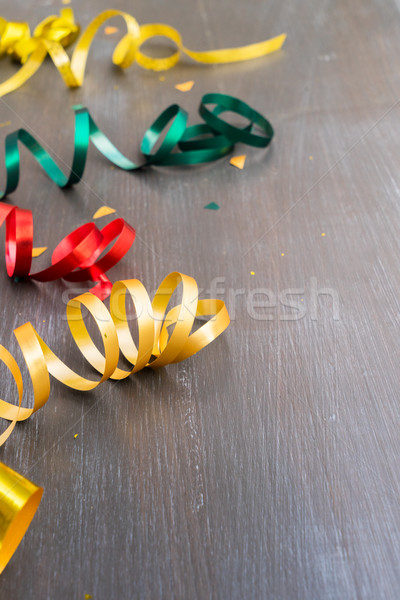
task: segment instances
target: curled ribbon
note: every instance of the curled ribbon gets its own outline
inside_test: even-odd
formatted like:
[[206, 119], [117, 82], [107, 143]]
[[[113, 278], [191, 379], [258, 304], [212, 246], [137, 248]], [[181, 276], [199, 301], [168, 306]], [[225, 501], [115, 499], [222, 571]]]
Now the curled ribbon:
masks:
[[43, 490], [2, 463], [0, 463], [0, 574], [2, 572], [17, 548], [36, 512], [42, 496]]
[[[237, 142], [256, 147], [268, 147], [274, 135], [274, 130], [267, 119], [243, 101], [228, 95], [216, 93], [210, 93], [203, 96], [199, 108], [199, 113], [203, 119], [203, 123], [187, 127], [188, 113], [178, 105], [172, 105], [162, 112], [144, 134], [141, 144], [141, 150], [145, 161], [139, 165], [132, 162], [117, 149], [95, 123], [86, 107], [74, 106], [75, 120], [74, 153], [70, 173], [66, 176], [48, 153], [27, 130], [19, 129], [7, 135], [5, 139], [5, 163], [7, 178], [5, 191], [0, 193], [0, 198], [14, 191], [18, 187], [20, 166], [19, 142], [25, 145], [52, 181], [62, 188], [72, 185], [80, 181], [85, 168], [90, 140], [102, 155], [115, 165], [126, 171], [132, 171], [153, 165], [163, 166], [186, 165], [193, 165], [217, 160], [231, 152]], [[219, 116], [226, 110], [248, 119], [249, 123], [243, 128], [232, 125]], [[153, 149], [161, 139], [160, 147], [152, 153]], [[256, 127], [261, 131], [256, 133]]]
[[[121, 260], [131, 247], [135, 237], [135, 230], [121, 218], [115, 219], [100, 230], [94, 223], [87, 223], [74, 230], [59, 243], [53, 252], [50, 267], [35, 273], [30, 272], [32, 259], [33, 241], [33, 219], [31, 211], [0, 202], [0, 227], [5, 221], [6, 229], [6, 264], [7, 272], [10, 277], [25, 277], [42, 282], [52, 281], [61, 278], [70, 281], [78, 282], [89, 280], [98, 282], [90, 291], [102, 299], [106, 298], [111, 292], [112, 284], [105, 273]], [[103, 252], [113, 242], [112, 246], [104, 256], [100, 257]]]
[[[50, 394], [50, 374], [68, 387], [81, 391], [90, 391], [108, 379], [121, 380], [148, 366], [156, 368], [181, 361], [193, 355], [211, 342], [225, 330], [231, 321], [224, 302], [218, 299], [198, 299], [198, 289], [196, 281], [190, 277], [174, 271], [164, 279], [151, 302], [143, 283], [135, 279], [117, 282], [113, 285], [110, 298], [110, 311], [95, 294], [87, 292], [68, 302], [66, 312], [69, 327], [74, 340], [83, 356], [101, 376], [98, 380], [88, 379], [71, 370], [46, 344], [29, 322], [17, 328], [14, 332], [28, 368], [32, 382], [34, 395], [33, 409], [22, 407], [23, 383], [21, 372], [15, 359], [5, 347], [0, 346], [0, 359], [9, 369], [16, 383], [19, 398], [18, 406], [0, 399], [0, 417], [12, 421], [0, 436], [1, 446], [11, 434], [17, 421], [26, 420], [47, 402]], [[103, 344], [103, 354], [97, 347], [86, 327], [82, 313], [82, 307], [88, 310], [98, 327]], [[128, 295], [132, 301], [136, 311], [138, 334], [138, 346], [136, 346], [129, 327], [129, 319], [126, 312], [126, 299]], [[180, 282], [183, 286], [181, 303], [168, 310], [169, 301]], [[191, 334], [195, 317], [208, 315], [211, 319]], [[118, 367], [120, 350], [132, 367], [128, 370]]]
[[[119, 16], [123, 18], [127, 28], [127, 32], [115, 48], [112, 59], [114, 64], [126, 69], [135, 61], [143, 68], [156, 71], [167, 70], [173, 67], [178, 63], [181, 53], [200, 63], [207, 64], [229, 63], [250, 60], [264, 56], [280, 49], [286, 38], [285, 33], [268, 40], [241, 47], [200, 52], [195, 52], [184, 47], [181, 36], [177, 30], [167, 24], [153, 23], [140, 26], [134, 17], [127, 13], [117, 10], [106, 10], [95, 17], [82, 34], [70, 59], [64, 48], [78, 36], [79, 28], [75, 23], [72, 9], [62, 9], [59, 16], [51, 16], [38, 25], [31, 38], [28, 23], [10, 23], [2, 18], [0, 22], [0, 52], [6, 52], [21, 60], [24, 64], [19, 71], [0, 86], [0, 97], [20, 88], [39, 68], [48, 53], [67, 86], [73, 88], [83, 85], [86, 64], [90, 47], [99, 28], [109, 19]], [[165, 58], [153, 58], [143, 53], [140, 49], [143, 43], [156, 36], [164, 37], [176, 44], [177, 50]]]

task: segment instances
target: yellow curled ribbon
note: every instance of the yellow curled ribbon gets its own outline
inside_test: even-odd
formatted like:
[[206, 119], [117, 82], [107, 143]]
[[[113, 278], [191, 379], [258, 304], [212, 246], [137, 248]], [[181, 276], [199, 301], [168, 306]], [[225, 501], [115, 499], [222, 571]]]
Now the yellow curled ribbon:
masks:
[[36, 512], [42, 496], [43, 489], [17, 473], [2, 463], [0, 463], [0, 574], [2, 572], [17, 548]]
[[[94, 369], [100, 373], [101, 378], [96, 380], [85, 378], [73, 371], [57, 357], [38, 334], [30, 322], [18, 327], [14, 332], [28, 368], [33, 387], [34, 397], [33, 409], [22, 407], [23, 381], [20, 369], [15, 359], [5, 347], [0, 346], [0, 359], [9, 369], [16, 383], [19, 398], [18, 406], [0, 399], [0, 417], [11, 422], [0, 436], [1, 446], [11, 434], [17, 421], [26, 420], [47, 402], [50, 394], [50, 374], [68, 387], [81, 391], [90, 391], [108, 379], [122, 380], [146, 367], [156, 368], [181, 361], [193, 355], [210, 343], [226, 329], [231, 320], [224, 302], [219, 299], [198, 299], [198, 283], [191, 277], [174, 271], [164, 279], [151, 302], [143, 283], [135, 279], [115, 282], [110, 297], [110, 309], [94, 294], [87, 292], [69, 301], [66, 308], [67, 321], [73, 338], [81, 353]], [[104, 353], [100, 352], [87, 330], [82, 313], [82, 306], [88, 311], [95, 321], [101, 335]], [[131, 298], [136, 312], [138, 335], [138, 347], [134, 342], [129, 326], [129, 321], [126, 310], [126, 296]], [[168, 310], [170, 300], [179, 283], [183, 285], [181, 303]], [[195, 318], [201, 316], [210, 316], [206, 323], [191, 333]], [[120, 351], [133, 367], [127, 370], [118, 367]]]
[[[20, 88], [39, 68], [48, 53], [68, 87], [80, 87], [83, 83], [86, 64], [90, 47], [98, 30], [107, 20], [119, 16], [123, 18], [128, 31], [115, 47], [112, 59], [114, 64], [126, 69], [135, 61], [143, 68], [156, 71], [168, 70], [178, 63], [181, 53], [200, 63], [207, 64], [229, 63], [250, 60], [264, 56], [280, 49], [286, 38], [286, 33], [267, 40], [241, 47], [200, 52], [192, 51], [184, 47], [180, 33], [171, 26], [160, 23], [145, 24], [140, 26], [134, 17], [127, 13], [119, 10], [106, 10], [95, 17], [82, 34], [72, 54], [71, 61], [64, 48], [76, 39], [80, 28], [75, 24], [72, 8], [60, 10], [60, 16], [50, 16], [38, 25], [31, 37], [28, 23], [10, 23], [0, 17], [0, 55], [7, 53], [21, 61], [23, 65], [16, 74], [0, 85], [0, 97]], [[166, 37], [177, 46], [177, 50], [167, 57], [161, 58], [153, 58], [140, 51], [141, 44], [156, 36]]]
[[[110, 297], [110, 311], [95, 294], [87, 292], [68, 302], [66, 311], [69, 327], [74, 340], [84, 357], [102, 376], [97, 380], [87, 379], [74, 372], [53, 353], [29, 322], [17, 328], [14, 332], [29, 370], [34, 392], [34, 406], [30, 409], [22, 407], [23, 383], [21, 371], [15, 359], [5, 347], [0, 346], [0, 359], [9, 369], [17, 386], [19, 401], [17, 406], [0, 399], [0, 416], [11, 422], [0, 437], [1, 446], [11, 434], [17, 421], [25, 420], [45, 404], [50, 396], [50, 374], [69, 387], [82, 391], [92, 390], [107, 379], [121, 380], [148, 366], [155, 368], [178, 362], [190, 357], [210, 343], [226, 329], [231, 320], [223, 300], [206, 299], [198, 300], [198, 289], [195, 279], [174, 271], [164, 279], [151, 302], [146, 290], [141, 282], [135, 279], [115, 282]], [[40, 502], [43, 490], [0, 462], [0, 574], [14, 553], [31, 522]], [[102, 338], [104, 354], [100, 352], [87, 331], [81, 307], [86, 308], [94, 319]], [[126, 307], [127, 295], [133, 302], [136, 313], [138, 333], [138, 346], [136, 346], [130, 331]], [[183, 284], [181, 303], [168, 310], [170, 300], [179, 284]], [[211, 316], [208, 321], [191, 334], [194, 319], [199, 316]], [[127, 371], [118, 367], [120, 350], [133, 367]]]

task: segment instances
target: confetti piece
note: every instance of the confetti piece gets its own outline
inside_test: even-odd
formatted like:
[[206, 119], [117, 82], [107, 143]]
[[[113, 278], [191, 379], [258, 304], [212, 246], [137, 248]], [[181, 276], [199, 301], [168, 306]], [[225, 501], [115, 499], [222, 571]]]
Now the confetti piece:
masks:
[[75, 440], [78, 436], [78, 433], [77, 432], [74, 436]]
[[32, 249], [32, 258], [37, 257], [44, 253], [47, 249], [47, 247], [37, 247]]
[[283, 253], [281, 253], [282, 258], [284, 256], [286, 255]]
[[112, 208], [107, 206], [103, 206], [96, 211], [93, 216], [93, 219], [95, 219], [111, 214], [116, 212], [115, 209]]
[[3, 127], [11, 125], [11, 121], [5, 121], [0, 123], [0, 127]]
[[212, 210], [219, 210], [220, 208], [220, 207], [217, 203], [213, 202], [212, 202], [205, 206], [204, 207], [204, 208]]
[[118, 32], [119, 31], [118, 27], [112, 26], [106, 26], [104, 30], [104, 33], [107, 35], [111, 35]]
[[88, 594], [85, 594], [85, 600], [90, 600], [92, 599], [92, 595]]
[[255, 275], [255, 272], [253, 271], [250, 272], [251, 275]]
[[114, 85], [113, 88], [114, 90], [118, 90], [119, 89], [119, 85]]
[[231, 158], [229, 163], [239, 169], [243, 169], [245, 163], [246, 157], [246, 155], [239, 155], [241, 156], [236, 156]]
[[71, 0], [62, 0], [62, 4], [67, 5], [71, 3]]
[[313, 156], [309, 156], [309, 160], [313, 161], [311, 160], [313, 160]]
[[323, 237], [327, 235], [325, 233], [321, 233], [322, 238]]
[[163, 82], [165, 81], [165, 76], [160, 76], [159, 79], [162, 83]]
[[190, 91], [193, 87], [195, 82], [192, 80], [190, 81], [185, 82], [178, 84], [177, 83], [174, 87], [178, 90], [182, 92], [186, 92]]

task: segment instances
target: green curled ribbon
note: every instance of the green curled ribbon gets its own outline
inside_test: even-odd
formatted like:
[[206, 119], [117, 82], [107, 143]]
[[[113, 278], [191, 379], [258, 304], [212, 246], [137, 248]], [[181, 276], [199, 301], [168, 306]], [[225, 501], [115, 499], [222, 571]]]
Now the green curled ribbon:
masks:
[[[177, 104], [172, 105], [162, 112], [144, 134], [140, 148], [145, 160], [140, 166], [132, 162], [119, 151], [99, 128], [92, 118], [87, 108], [80, 105], [74, 106], [75, 116], [75, 129], [73, 161], [69, 175], [65, 175], [48, 153], [30, 133], [24, 129], [19, 129], [7, 135], [5, 141], [6, 186], [4, 192], [0, 192], [0, 199], [17, 189], [19, 180], [20, 164], [19, 141], [29, 150], [51, 180], [61, 188], [70, 186], [80, 181], [85, 168], [90, 140], [102, 155], [119, 168], [128, 171], [138, 170], [153, 165], [162, 166], [193, 165], [215, 161], [231, 152], [237, 142], [260, 148], [267, 147], [274, 136], [273, 128], [267, 119], [243, 101], [228, 95], [216, 93], [210, 93], [203, 96], [199, 108], [199, 113], [205, 122], [187, 127], [188, 113]], [[227, 110], [248, 119], [249, 123], [243, 128], [232, 125], [219, 116]], [[152, 152], [160, 140], [159, 148]], [[254, 133], [256, 126], [260, 132]]]

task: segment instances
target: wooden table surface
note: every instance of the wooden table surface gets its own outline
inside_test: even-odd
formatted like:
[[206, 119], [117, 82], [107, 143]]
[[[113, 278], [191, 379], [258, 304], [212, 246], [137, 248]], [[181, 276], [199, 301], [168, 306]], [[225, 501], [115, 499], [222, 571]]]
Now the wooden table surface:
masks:
[[[107, 203], [138, 230], [131, 253], [111, 272], [113, 280], [137, 277], [152, 291], [174, 269], [196, 277], [204, 298], [217, 293], [227, 304], [233, 321], [226, 333], [195, 357], [157, 372], [145, 372], [120, 383], [107, 382], [92, 393], [79, 394], [52, 380], [52, 395], [46, 407], [17, 429], [1, 451], [1, 460], [45, 488], [43, 499], [29, 530], [0, 579], [0, 599], [118, 599], [336, 599], [398, 599], [400, 595], [400, 511], [399, 306], [400, 159], [399, 110], [400, 0], [256, 1], [210, 0], [136, 3], [120, 0], [117, 7], [132, 13], [141, 22], [165, 22], [175, 26], [191, 49], [221, 48], [258, 41], [287, 31], [289, 37], [282, 52], [248, 63], [216, 67], [197, 66], [185, 58], [162, 78], [135, 65], [124, 73], [111, 65], [111, 53], [119, 35], [99, 34], [91, 51], [84, 87], [68, 91], [49, 59], [29, 83], [0, 101], [1, 138], [18, 127], [29, 128], [66, 169], [71, 162], [73, 143], [73, 104], [83, 103], [120, 150], [136, 160], [143, 131], [164, 108], [177, 101], [189, 111], [191, 123], [198, 122], [197, 107], [204, 92], [221, 92], [238, 96], [267, 116], [277, 135], [268, 151], [238, 147], [248, 157], [243, 171], [231, 167], [228, 159], [195, 169], [153, 169], [134, 175], [115, 169], [92, 148], [82, 183], [63, 192], [44, 175], [28, 152], [23, 151], [20, 187], [7, 201], [34, 210], [35, 245], [53, 248], [65, 234], [90, 219], [98, 207]], [[12, 329], [30, 320], [52, 349], [82, 373], [91, 373], [76, 351], [64, 318], [66, 297], [89, 287], [69, 289], [63, 282], [40, 284], [9, 281], [2, 251], [0, 269], [2, 301], [1, 342], [20, 358]], [[3, 2], [0, 14], [11, 20], [26, 20], [33, 26], [63, 6], [50, 0]], [[71, 3], [83, 27], [108, 4], [106, 0]], [[1, 398], [14, 400], [16, 391], [3, 365], [1, 369]], [[1, 60], [1, 81], [17, 69], [8, 58]], [[193, 78], [195, 85], [189, 94], [177, 91], [173, 85]], [[43, 266], [49, 262], [50, 250], [34, 262]], [[203, 208], [211, 200], [220, 204], [219, 212]], [[33, 400], [28, 378], [26, 403]]]

